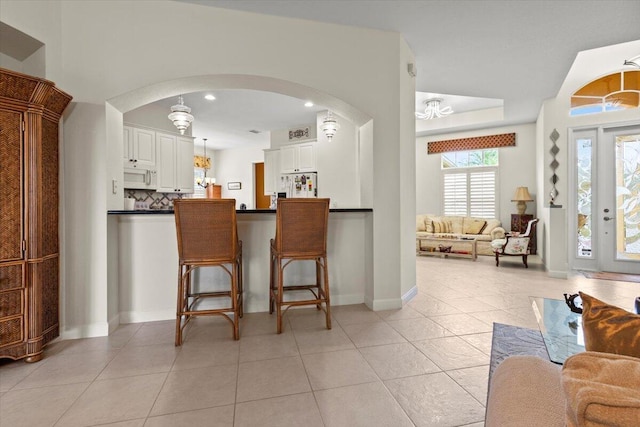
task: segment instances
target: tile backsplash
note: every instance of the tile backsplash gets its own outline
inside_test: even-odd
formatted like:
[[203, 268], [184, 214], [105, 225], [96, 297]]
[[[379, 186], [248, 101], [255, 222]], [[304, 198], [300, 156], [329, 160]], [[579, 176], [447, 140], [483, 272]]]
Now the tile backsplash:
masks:
[[173, 200], [182, 198], [187, 195], [176, 193], [160, 193], [152, 191], [142, 190], [124, 190], [124, 198], [134, 198], [136, 201], [136, 209], [144, 208], [153, 209], [169, 209], [173, 207]]

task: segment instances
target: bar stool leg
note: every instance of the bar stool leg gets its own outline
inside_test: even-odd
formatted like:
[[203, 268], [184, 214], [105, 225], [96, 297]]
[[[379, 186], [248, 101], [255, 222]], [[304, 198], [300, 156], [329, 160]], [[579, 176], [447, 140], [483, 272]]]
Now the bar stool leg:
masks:
[[281, 265], [281, 260], [277, 258], [277, 269], [278, 273], [277, 280], [277, 299], [276, 303], [277, 315], [277, 332], [278, 334], [282, 333], [282, 310], [284, 289], [283, 288], [283, 277], [284, 273], [283, 268]]
[[270, 249], [270, 259], [269, 282], [269, 313], [273, 315], [274, 309], [274, 292], [275, 288], [274, 277], [275, 261], [273, 251], [273, 249]]
[[328, 276], [328, 271], [327, 258], [323, 257], [324, 293], [325, 302], [326, 320], [326, 325], [327, 329], [332, 329], [331, 321], [330, 298], [330, 294]]
[[178, 283], [177, 300], [176, 323], [175, 342], [175, 346], [180, 346], [182, 342], [181, 329], [181, 324], [183, 308], [183, 297], [184, 293], [182, 271], [183, 270], [182, 266], [179, 266]]
[[239, 312], [238, 289], [238, 268], [237, 263], [234, 263], [232, 269], [231, 286], [231, 290], [232, 308], [234, 316], [233, 323], [234, 331], [233, 335], [235, 340], [239, 340]]
[[[320, 258], [315, 259], [316, 269], [316, 290], [318, 297], [319, 299], [322, 293], [321, 277], [321, 273]], [[317, 310], [321, 310], [322, 307], [320, 302], [316, 306]]]

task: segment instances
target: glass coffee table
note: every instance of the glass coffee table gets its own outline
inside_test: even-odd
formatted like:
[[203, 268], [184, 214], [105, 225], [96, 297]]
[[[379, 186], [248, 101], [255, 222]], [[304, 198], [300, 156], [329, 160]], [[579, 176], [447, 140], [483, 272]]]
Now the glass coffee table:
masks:
[[534, 313], [537, 319], [541, 334], [551, 361], [562, 365], [568, 357], [574, 354], [585, 351], [582, 324], [582, 318], [580, 314], [571, 312], [564, 300], [553, 299], [538, 297], [530, 297]]

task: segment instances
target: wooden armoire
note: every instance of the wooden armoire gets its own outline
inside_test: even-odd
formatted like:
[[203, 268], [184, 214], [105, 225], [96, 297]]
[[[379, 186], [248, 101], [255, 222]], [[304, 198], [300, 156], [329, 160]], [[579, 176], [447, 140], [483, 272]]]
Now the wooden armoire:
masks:
[[70, 96], [56, 88], [53, 82], [0, 68], [0, 358], [25, 359], [28, 363], [41, 360], [44, 346], [59, 335], [59, 150], [59, 122], [63, 112], [71, 100]]

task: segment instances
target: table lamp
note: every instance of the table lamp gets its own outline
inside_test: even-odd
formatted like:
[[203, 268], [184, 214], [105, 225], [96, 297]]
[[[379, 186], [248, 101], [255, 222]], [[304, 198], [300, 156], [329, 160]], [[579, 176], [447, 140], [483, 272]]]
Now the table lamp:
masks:
[[528, 187], [518, 187], [512, 200], [513, 202], [517, 202], [518, 215], [523, 215], [525, 212], [527, 207], [526, 202], [533, 201], [533, 199], [528, 190]]

